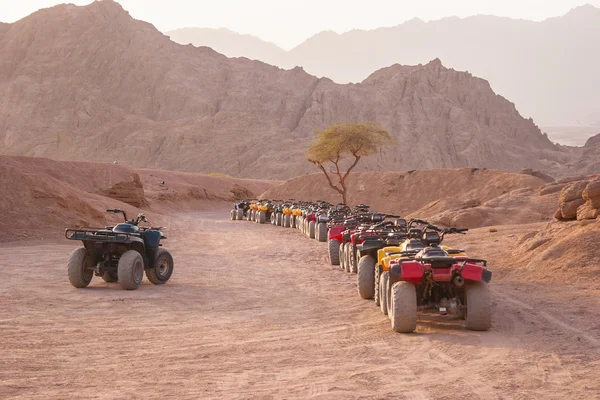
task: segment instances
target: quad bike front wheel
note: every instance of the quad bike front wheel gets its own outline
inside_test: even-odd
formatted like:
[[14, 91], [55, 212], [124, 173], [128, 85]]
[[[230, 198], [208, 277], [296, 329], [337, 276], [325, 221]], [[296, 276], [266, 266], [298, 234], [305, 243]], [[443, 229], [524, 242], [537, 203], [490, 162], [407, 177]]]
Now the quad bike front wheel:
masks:
[[129, 290], [133, 290], [137, 289], [143, 280], [144, 270], [144, 265], [142, 257], [136, 250], [129, 250], [123, 253], [118, 263], [118, 280], [123, 289]]
[[239, 208], [237, 210], [237, 220], [243, 220], [244, 218], [244, 214], [243, 209]]
[[173, 258], [169, 251], [165, 249], [160, 248], [157, 253], [155, 262], [154, 267], [145, 271], [147, 277], [150, 282], [156, 285], [165, 284], [170, 278], [173, 272], [174, 267], [174, 263]]
[[358, 270], [357, 277], [358, 291], [360, 296], [364, 299], [371, 299], [374, 297], [375, 267], [376, 262], [373, 256], [368, 255], [361, 257], [358, 263]]
[[326, 242], [327, 240], [327, 232], [328, 234], [327, 224], [322, 222], [317, 225], [317, 240], [320, 242]]
[[328, 248], [329, 260], [331, 265], [339, 265], [340, 263], [339, 251], [340, 245], [339, 241], [335, 240], [329, 240], [328, 244]]
[[237, 212], [235, 209], [230, 211], [230, 219], [232, 220], [236, 220], [237, 218]]
[[390, 317], [392, 329], [396, 332], [401, 333], [408, 333], [412, 332], [416, 329], [417, 319], [417, 298], [415, 285], [409, 282], [403, 281], [395, 283], [391, 289], [391, 293], [388, 314]]
[[351, 252], [351, 243], [346, 243], [344, 247], [345, 267], [345, 271], [349, 273], [351, 272], [350, 256]]
[[345, 244], [341, 243], [339, 247], [339, 251], [338, 255], [340, 263], [339, 264], [340, 268], [343, 270], [345, 270], [345, 253], [344, 255]]
[[466, 328], [470, 330], [479, 331], [485, 331], [491, 329], [491, 299], [489, 287], [486, 283], [480, 282], [474, 282], [465, 287], [466, 313]]
[[384, 271], [381, 275], [379, 281], [379, 302], [381, 312], [385, 315], [388, 315], [388, 301], [387, 288], [389, 280], [389, 275], [388, 271]]
[[258, 221], [260, 224], [264, 224], [266, 221], [266, 213], [262, 211], [260, 211], [259, 214]]
[[89, 285], [93, 277], [93, 260], [88, 254], [86, 248], [80, 248], [73, 251], [70, 256], [67, 265], [69, 282], [76, 288], [84, 288]]

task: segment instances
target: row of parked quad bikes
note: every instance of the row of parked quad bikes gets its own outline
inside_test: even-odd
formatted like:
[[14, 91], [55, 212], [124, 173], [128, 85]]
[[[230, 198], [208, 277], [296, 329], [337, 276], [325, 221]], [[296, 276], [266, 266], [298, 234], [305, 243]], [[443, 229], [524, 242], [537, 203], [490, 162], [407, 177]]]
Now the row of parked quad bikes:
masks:
[[388, 315], [394, 332], [409, 333], [416, 329], [418, 312], [436, 313], [466, 320], [466, 329], [481, 331], [491, 329], [491, 298], [488, 285], [493, 275], [487, 267], [486, 260], [471, 258], [463, 250], [441, 245], [448, 234], [464, 234], [469, 229], [441, 228], [420, 219], [405, 220], [398, 216], [371, 212], [367, 205], [359, 205], [352, 208], [342, 204], [333, 205], [323, 201], [307, 202], [272, 200], [256, 201], [243, 201], [235, 204], [229, 215], [232, 220], [246, 220], [261, 224], [270, 223], [277, 226], [298, 229], [309, 238], [328, 243], [328, 258], [330, 263], [357, 275], [358, 293], [364, 299], [373, 299], [383, 314]]

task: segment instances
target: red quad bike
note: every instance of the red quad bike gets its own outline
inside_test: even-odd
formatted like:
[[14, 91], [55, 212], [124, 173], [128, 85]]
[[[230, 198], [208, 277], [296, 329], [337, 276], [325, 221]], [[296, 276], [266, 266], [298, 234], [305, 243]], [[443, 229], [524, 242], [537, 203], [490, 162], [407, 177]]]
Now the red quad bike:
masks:
[[426, 247], [411, 258], [400, 258], [390, 262], [389, 279], [386, 290], [387, 294], [388, 314], [394, 332], [407, 333], [414, 331], [416, 327], [418, 310], [434, 310], [443, 315], [451, 315], [466, 319], [466, 329], [480, 331], [489, 330], [491, 326], [491, 299], [488, 285], [492, 276], [485, 260], [460, 257], [459, 259], [452, 257], [443, 249], [439, 247], [445, 233], [460, 233], [465, 230], [450, 229], [443, 231], [441, 236], [436, 232], [429, 231], [424, 233], [423, 240]]
[[346, 216], [349, 212], [349, 208], [341, 203], [337, 205], [336, 209], [330, 210], [328, 217], [327, 227], [328, 251], [329, 260], [331, 265], [340, 265], [339, 253], [342, 240], [342, 234], [345, 229], [344, 223]]

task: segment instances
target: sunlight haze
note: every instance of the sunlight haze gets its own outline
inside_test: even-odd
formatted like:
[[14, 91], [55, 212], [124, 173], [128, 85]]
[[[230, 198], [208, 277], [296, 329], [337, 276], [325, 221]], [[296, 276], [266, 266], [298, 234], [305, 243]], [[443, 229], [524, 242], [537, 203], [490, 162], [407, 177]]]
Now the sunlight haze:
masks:
[[[341, 33], [354, 29], [373, 29], [379, 27], [396, 25], [414, 18], [419, 18], [427, 21], [452, 16], [464, 17], [483, 14], [540, 21], [547, 18], [561, 15], [573, 8], [587, 3], [600, 7], [600, 0], [561, 0], [557, 1], [537, 0], [505, 0], [501, 1], [461, 0], [452, 1], [436, 0], [407, 1], [403, 0], [373, 0], [368, 2], [353, 0], [307, 0], [300, 2], [273, 0], [223, 0], [216, 2], [181, 0], [119, 0], [120, 4], [135, 18], [150, 22], [163, 32], [185, 27], [227, 28], [236, 32], [254, 35], [289, 50], [320, 31], [329, 30]], [[52, 0], [0, 0], [0, 20], [4, 22], [14, 22], [41, 8], [49, 7], [65, 2]], [[89, 0], [70, 2], [79, 5], [90, 4]]]

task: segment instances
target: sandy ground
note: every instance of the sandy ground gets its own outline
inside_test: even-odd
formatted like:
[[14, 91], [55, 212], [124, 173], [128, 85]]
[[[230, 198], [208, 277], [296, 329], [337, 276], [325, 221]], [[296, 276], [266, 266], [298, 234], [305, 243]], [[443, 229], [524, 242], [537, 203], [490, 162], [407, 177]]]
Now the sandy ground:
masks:
[[66, 277], [66, 259], [76, 244], [63, 241], [56, 244], [17, 243], [0, 247], [0, 271], [3, 278], [0, 293], [0, 399], [84, 398], [89, 399], [242, 399], [249, 398], [282, 399], [298, 398], [345, 399], [588, 399], [600, 397], [600, 341], [598, 292], [594, 289], [533, 283], [517, 278], [503, 262], [502, 230], [489, 248], [478, 247], [471, 235], [470, 250], [493, 253], [493, 268], [497, 278], [493, 283], [494, 309], [493, 329], [489, 332], [467, 332], [459, 321], [421, 315], [416, 334], [394, 334], [388, 321], [371, 302], [359, 299], [354, 277], [326, 263], [326, 245], [305, 238], [296, 230], [228, 220], [225, 210], [177, 215], [170, 221], [166, 246], [172, 251], [177, 266], [170, 283], [159, 288], [146, 281], [138, 291], [129, 292], [95, 278], [88, 290], [72, 289]]

